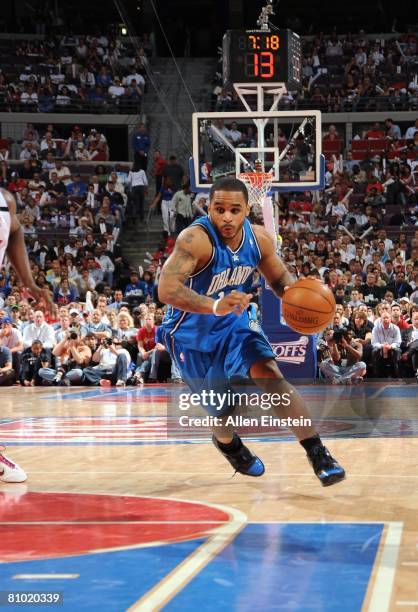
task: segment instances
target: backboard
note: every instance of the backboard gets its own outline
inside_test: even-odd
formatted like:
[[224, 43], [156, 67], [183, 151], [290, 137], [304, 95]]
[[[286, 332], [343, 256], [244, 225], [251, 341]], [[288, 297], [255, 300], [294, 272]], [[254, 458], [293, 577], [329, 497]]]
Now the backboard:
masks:
[[256, 163], [260, 160], [264, 171], [273, 174], [272, 191], [289, 191], [319, 189], [323, 187], [324, 173], [324, 161], [321, 152], [321, 112], [311, 111], [229, 112], [193, 113], [193, 157], [190, 161], [190, 176], [193, 191], [208, 191], [215, 180], [224, 176], [236, 176], [242, 172], [254, 171]]

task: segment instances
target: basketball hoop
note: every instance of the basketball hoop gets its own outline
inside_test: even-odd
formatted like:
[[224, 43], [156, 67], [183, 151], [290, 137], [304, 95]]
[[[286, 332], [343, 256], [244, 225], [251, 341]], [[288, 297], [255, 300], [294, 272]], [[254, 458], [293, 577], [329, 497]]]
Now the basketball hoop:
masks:
[[273, 178], [273, 173], [257, 172], [247, 172], [238, 174], [238, 178], [245, 183], [248, 191], [249, 201], [250, 205], [258, 204], [262, 205], [264, 199], [270, 189]]

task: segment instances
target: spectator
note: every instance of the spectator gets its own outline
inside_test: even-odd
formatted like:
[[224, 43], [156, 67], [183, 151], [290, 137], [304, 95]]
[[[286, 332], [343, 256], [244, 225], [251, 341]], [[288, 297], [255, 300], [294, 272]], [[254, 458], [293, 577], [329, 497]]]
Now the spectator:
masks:
[[163, 229], [169, 236], [175, 232], [175, 213], [172, 201], [175, 193], [171, 183], [171, 179], [167, 177], [164, 181], [159, 194], [156, 195], [150, 206], [150, 210], [154, 210], [161, 201], [161, 207], [163, 223]]
[[124, 299], [122, 290], [118, 289], [114, 292], [113, 300], [115, 300], [109, 304], [109, 308], [119, 311], [120, 307], [129, 304]]
[[395, 377], [399, 377], [399, 362], [400, 356], [401, 334], [398, 326], [391, 323], [391, 316], [389, 312], [383, 312], [381, 318], [374, 323], [371, 340], [373, 365], [375, 377], [379, 376], [383, 362], [387, 362], [393, 367], [393, 373]]
[[0, 386], [10, 386], [14, 384], [15, 380], [15, 372], [12, 366], [12, 354], [9, 348], [8, 348], [0, 344]]
[[391, 308], [391, 313], [392, 317], [391, 319], [392, 323], [398, 326], [401, 332], [409, 328], [410, 327], [409, 325], [402, 316], [401, 314], [401, 310], [400, 305], [396, 303], [392, 303]]
[[48, 368], [50, 365], [50, 351], [44, 349], [42, 342], [39, 340], [34, 340], [31, 345], [23, 351], [21, 359], [20, 380], [21, 384], [25, 386], [37, 386], [42, 384], [42, 380], [39, 375], [39, 370], [42, 368]]
[[97, 340], [101, 341], [110, 337], [110, 327], [102, 321], [102, 314], [100, 310], [96, 308], [92, 311], [91, 316], [91, 321], [87, 321], [82, 327], [81, 332], [82, 337], [88, 334], [93, 334]]
[[401, 138], [401, 131], [399, 126], [394, 123], [393, 119], [389, 118], [385, 120], [386, 133], [386, 137], [391, 139], [396, 140]]
[[410, 361], [415, 375], [418, 379], [418, 310], [414, 310], [411, 317], [412, 325], [402, 332], [402, 357], [403, 361]]
[[142, 280], [140, 280], [139, 275], [136, 271], [132, 271], [130, 275], [130, 283], [126, 284], [124, 296], [128, 301], [131, 306], [132, 302], [137, 303], [143, 301], [148, 292], [146, 283]]
[[154, 371], [151, 372], [153, 351], [155, 350], [156, 342], [155, 338], [157, 329], [154, 323], [154, 314], [149, 313], [145, 316], [144, 325], [138, 331], [136, 336], [138, 349], [137, 368], [135, 372], [134, 379], [136, 384], [142, 384], [149, 375], [154, 381], [157, 379], [157, 375], [154, 362]]
[[163, 175], [165, 167], [166, 167], [167, 163], [166, 159], [164, 158], [159, 150], [155, 150], [153, 155], [154, 159], [154, 165], [155, 187], [155, 195], [158, 194], [162, 186]]
[[23, 341], [25, 349], [33, 346], [34, 341], [40, 341], [43, 351], [51, 350], [55, 345], [55, 334], [52, 326], [45, 322], [45, 317], [42, 311], [39, 310], [35, 312], [34, 319], [34, 323], [27, 325], [23, 331]]
[[104, 195], [102, 202], [102, 204], [98, 212], [95, 217], [95, 225], [98, 226], [102, 234], [107, 232], [112, 233], [115, 227], [119, 227], [120, 225], [121, 218], [120, 214], [118, 210], [112, 211], [110, 205], [110, 201], [108, 197]]
[[134, 151], [134, 155], [135, 161], [139, 166], [142, 170], [146, 171], [148, 162], [148, 155], [150, 147], [150, 139], [146, 131], [146, 127], [144, 123], [140, 123], [136, 132], [132, 136], [132, 147]]
[[136, 161], [132, 169], [128, 174], [127, 183], [130, 187], [130, 214], [127, 216], [135, 223], [139, 217], [140, 223], [144, 223], [144, 202], [147, 191], [148, 181], [146, 174], [140, 162]]
[[163, 171], [163, 186], [164, 186], [173, 190], [173, 193], [180, 190], [183, 182], [184, 175], [184, 171], [181, 165], [177, 163], [177, 159], [175, 155], [171, 155], [168, 162], [165, 167]]
[[406, 296], [409, 297], [413, 292], [412, 288], [406, 280], [405, 272], [401, 271], [397, 271], [395, 277], [395, 281], [388, 286], [388, 288], [394, 295], [395, 299], [399, 299]]
[[363, 296], [364, 302], [372, 307], [374, 307], [378, 304], [382, 297], [382, 292], [381, 288], [377, 285], [377, 281], [376, 276], [374, 273], [367, 274], [366, 283], [360, 287], [360, 292]]
[[24, 350], [23, 338], [21, 332], [13, 326], [13, 320], [8, 317], [3, 317], [0, 321], [0, 346], [8, 348], [10, 350], [12, 357], [12, 366], [15, 372], [18, 373], [20, 366], [20, 353]]
[[410, 126], [407, 130], [405, 134], [405, 139], [409, 140], [413, 140], [416, 132], [418, 132], [418, 119], [416, 119], [413, 126]]
[[193, 215], [192, 204], [192, 196], [190, 188], [190, 182], [188, 181], [184, 185], [182, 190], [175, 193], [171, 202], [171, 208], [175, 213], [176, 233], [180, 233], [184, 229], [191, 223]]
[[70, 196], [84, 197], [87, 193], [87, 184], [81, 180], [80, 174], [74, 174], [72, 181], [67, 186], [67, 194]]

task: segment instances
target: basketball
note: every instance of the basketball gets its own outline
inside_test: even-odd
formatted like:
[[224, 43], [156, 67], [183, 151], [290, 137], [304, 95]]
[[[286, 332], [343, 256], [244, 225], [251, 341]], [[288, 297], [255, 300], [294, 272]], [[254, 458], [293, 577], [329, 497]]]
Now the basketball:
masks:
[[334, 316], [336, 305], [332, 291], [325, 285], [320, 280], [308, 278], [304, 278], [299, 280], [286, 291], [282, 299], [282, 310], [283, 316], [286, 322], [294, 331], [306, 334], [313, 334], [323, 331], [331, 322]]

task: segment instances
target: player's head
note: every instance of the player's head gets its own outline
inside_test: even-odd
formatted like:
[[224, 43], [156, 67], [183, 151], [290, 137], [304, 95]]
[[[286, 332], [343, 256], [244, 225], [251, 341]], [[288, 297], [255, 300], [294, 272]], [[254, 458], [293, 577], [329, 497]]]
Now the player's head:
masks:
[[209, 218], [217, 230], [224, 239], [233, 239], [241, 229], [244, 223], [245, 219], [249, 214], [250, 210], [248, 199], [248, 192], [244, 183], [238, 179], [231, 177], [226, 177], [218, 180], [214, 183], [210, 191], [209, 198]]

